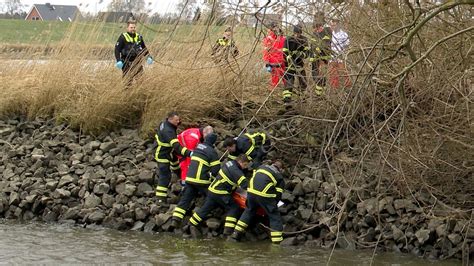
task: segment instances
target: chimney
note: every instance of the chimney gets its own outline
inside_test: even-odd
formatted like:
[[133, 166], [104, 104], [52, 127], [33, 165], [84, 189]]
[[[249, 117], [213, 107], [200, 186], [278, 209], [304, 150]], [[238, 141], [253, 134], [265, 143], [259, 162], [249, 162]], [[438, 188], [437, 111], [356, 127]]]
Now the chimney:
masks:
[[45, 6], [51, 10], [54, 10], [55, 9], [54, 6], [53, 6], [49, 3], [45, 3]]

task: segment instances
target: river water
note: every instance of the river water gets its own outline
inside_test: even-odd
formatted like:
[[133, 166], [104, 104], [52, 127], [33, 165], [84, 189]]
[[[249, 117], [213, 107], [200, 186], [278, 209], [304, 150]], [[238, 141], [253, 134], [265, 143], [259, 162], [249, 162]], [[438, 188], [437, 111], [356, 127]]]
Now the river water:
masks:
[[[176, 235], [166, 233], [158, 234], [149, 234], [141, 232], [119, 231], [102, 228], [83, 228], [62, 224], [26, 223], [20, 223], [13, 221], [0, 220], [0, 264], [77, 264], [104, 263], [108, 264], [123, 263], [158, 264], [253, 264], [322, 265], [326, 264], [330, 256], [330, 250], [305, 247], [285, 247], [273, 245], [267, 241], [250, 243], [233, 243], [217, 238], [198, 240], [181, 238]], [[368, 251], [355, 251], [335, 250], [330, 261], [329, 265], [370, 265], [373, 261], [373, 265], [459, 265], [459, 261], [430, 261], [404, 254], [388, 253], [377, 254], [372, 261], [372, 252]]]

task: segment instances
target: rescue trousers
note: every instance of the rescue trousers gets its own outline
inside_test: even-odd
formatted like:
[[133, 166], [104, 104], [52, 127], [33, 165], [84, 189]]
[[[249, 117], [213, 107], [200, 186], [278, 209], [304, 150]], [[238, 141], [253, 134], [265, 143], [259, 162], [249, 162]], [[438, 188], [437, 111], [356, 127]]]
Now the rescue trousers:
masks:
[[329, 81], [331, 88], [340, 89], [342, 89], [347, 88], [351, 86], [351, 82], [349, 76], [346, 66], [343, 62], [334, 61], [329, 63]]
[[181, 197], [177, 205], [174, 210], [173, 215], [173, 219], [182, 220], [183, 220], [186, 213], [190, 209], [192, 201], [197, 197], [200, 195], [206, 196], [208, 189], [208, 185], [201, 185], [188, 182], [184, 188], [182, 192]]
[[285, 70], [285, 66], [280, 64], [269, 64], [271, 67], [271, 81], [270, 79], [271, 87], [270, 91], [271, 90], [275, 89], [278, 85], [282, 85], [285, 86], [286, 82], [286, 81], [284, 78]]
[[244, 233], [250, 223], [255, 216], [259, 207], [263, 208], [267, 215], [268, 215], [270, 228], [272, 229], [271, 233], [271, 239], [273, 243], [280, 243], [283, 239], [282, 233], [283, 229], [282, 219], [279, 211], [277, 205], [278, 200], [275, 198], [262, 197], [248, 192], [246, 204], [246, 208], [240, 218], [235, 227], [235, 230]]
[[179, 165], [177, 161], [169, 163], [158, 163], [158, 166], [156, 170], [156, 176], [158, 176], [158, 179], [156, 189], [156, 196], [162, 199], [166, 198], [168, 189], [171, 179], [172, 175], [172, 171], [175, 172], [178, 177], [180, 176], [180, 170]]
[[195, 211], [189, 221], [192, 225], [197, 226], [206, 219], [207, 215], [216, 208], [219, 207], [226, 209], [226, 216], [225, 221], [224, 230], [234, 229], [238, 218], [241, 212], [239, 205], [235, 202], [231, 194], [223, 195], [219, 195], [212, 192], [208, 190], [207, 196], [205, 202], [201, 208], [196, 212]]
[[303, 90], [307, 88], [306, 75], [306, 73], [304, 69], [304, 66], [299, 66], [296, 68], [287, 68], [287, 70], [285, 74], [285, 82], [286, 80], [285, 88], [283, 92], [283, 101], [286, 102], [290, 102], [292, 97], [293, 92], [296, 87], [295, 84], [296, 80], [298, 80], [298, 87]]

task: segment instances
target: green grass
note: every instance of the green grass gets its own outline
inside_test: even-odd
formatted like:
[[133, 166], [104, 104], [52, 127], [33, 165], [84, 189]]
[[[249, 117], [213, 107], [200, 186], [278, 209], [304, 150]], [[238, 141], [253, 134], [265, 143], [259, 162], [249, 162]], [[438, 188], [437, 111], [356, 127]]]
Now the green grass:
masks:
[[[35, 45], [56, 44], [67, 38], [72, 41], [80, 43], [97, 44], [97, 45], [114, 43], [117, 39], [120, 33], [125, 31], [125, 24], [121, 23], [85, 22], [36, 21], [31, 21], [7, 19], [0, 19], [1, 28], [0, 33], [0, 43], [17, 45], [22, 44]], [[161, 41], [169, 39], [178, 42], [190, 42], [198, 36], [204, 36], [206, 26], [198, 25], [179, 25], [173, 33], [174, 25], [158, 24], [147, 25], [137, 24], [138, 32], [143, 35], [146, 43], [150, 43], [156, 40]], [[237, 41], [242, 36], [242, 41], [253, 35], [253, 29], [240, 27], [236, 35]], [[218, 38], [222, 32], [225, 26], [211, 26], [209, 29], [209, 35], [211, 39]]]

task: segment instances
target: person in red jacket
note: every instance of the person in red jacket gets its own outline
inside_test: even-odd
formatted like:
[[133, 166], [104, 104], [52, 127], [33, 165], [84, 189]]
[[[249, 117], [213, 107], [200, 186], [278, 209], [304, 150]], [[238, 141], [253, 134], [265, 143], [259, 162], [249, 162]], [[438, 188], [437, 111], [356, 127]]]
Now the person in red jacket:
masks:
[[[189, 128], [180, 133], [177, 137], [179, 142], [181, 146], [185, 147], [190, 150], [194, 150], [199, 143], [203, 141], [208, 134], [213, 133], [213, 129], [212, 126], [207, 126], [202, 128]], [[190, 165], [191, 159], [190, 157], [180, 158], [181, 180], [182, 182], [185, 181], [189, 165]]]
[[282, 34], [281, 30], [276, 22], [272, 22], [268, 31], [268, 35], [264, 38], [262, 42], [264, 47], [263, 55], [263, 59], [265, 62], [267, 71], [271, 73], [271, 91], [280, 84], [284, 85], [286, 81], [283, 77], [285, 72], [285, 61], [284, 54], [282, 50], [285, 42], [285, 38]]

